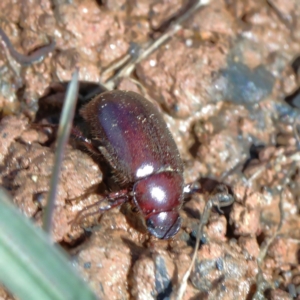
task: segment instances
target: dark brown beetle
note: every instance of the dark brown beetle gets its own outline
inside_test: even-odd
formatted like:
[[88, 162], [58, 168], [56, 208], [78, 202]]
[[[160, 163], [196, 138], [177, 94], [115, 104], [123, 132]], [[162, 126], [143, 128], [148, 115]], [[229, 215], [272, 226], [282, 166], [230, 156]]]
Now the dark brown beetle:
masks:
[[92, 139], [84, 141], [88, 148], [94, 152], [98, 151], [106, 160], [112, 168], [116, 180], [124, 189], [116, 193], [109, 194], [107, 198], [112, 204], [98, 209], [102, 211], [107, 210], [120, 205], [128, 200], [134, 204], [145, 219], [148, 231], [153, 235], [162, 239], [168, 239], [177, 233], [181, 225], [181, 220], [179, 213], [183, 200], [183, 190], [184, 186], [183, 175], [183, 164], [176, 145], [164, 120], [153, 104], [137, 93], [121, 91], [111, 91], [100, 94], [81, 108], [80, 113], [88, 126], [91, 133]]
[[[157, 238], [168, 239], [174, 236], [180, 228], [181, 222], [179, 211], [182, 205], [185, 192], [190, 193], [196, 191], [192, 185], [184, 185], [183, 174], [183, 164], [174, 140], [163, 118], [153, 104], [137, 93], [117, 90], [102, 93], [86, 104], [79, 110], [88, 128], [92, 139], [87, 139], [75, 133], [93, 153], [97, 153], [107, 161], [112, 169], [115, 179], [123, 189], [117, 192], [111, 193], [97, 203], [87, 207], [78, 214], [74, 222], [93, 214], [88, 212], [90, 208], [105, 200], [109, 201], [109, 205], [97, 209], [101, 212], [119, 206], [124, 203], [130, 201], [144, 217], [148, 231]], [[228, 206], [232, 198], [226, 196], [221, 197], [218, 206]]]

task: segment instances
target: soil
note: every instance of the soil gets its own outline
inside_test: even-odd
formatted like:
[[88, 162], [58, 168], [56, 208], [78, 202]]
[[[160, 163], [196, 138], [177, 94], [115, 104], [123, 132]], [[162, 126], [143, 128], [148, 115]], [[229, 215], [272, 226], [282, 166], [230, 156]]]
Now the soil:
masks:
[[[78, 67], [82, 93], [89, 94], [97, 85], [88, 82], [139, 92], [158, 106], [173, 135], [184, 163], [184, 178], [186, 183], [197, 181], [203, 185], [215, 182], [226, 184], [234, 196], [235, 202], [223, 211], [213, 210], [205, 227], [200, 246], [182, 299], [300, 299], [300, 268], [299, 264], [300, 236], [300, 183], [298, 110], [300, 105], [300, 3], [296, 0], [265, 0], [212, 0], [205, 6], [193, 12], [186, 21], [150, 54], [142, 58], [144, 51], [156, 40], [168, 32], [196, 1], [178, 0], [174, 1], [76, 0], [72, 1], [48, 0], [1, 0], [0, 5], [0, 25], [17, 51], [27, 55], [55, 40], [55, 50], [45, 54], [42, 60], [26, 66], [17, 62], [2, 39], [0, 47], [0, 185], [9, 191], [15, 204], [25, 215], [41, 225], [52, 173], [55, 142], [50, 129], [31, 125], [59, 112], [65, 92], [65, 82], [69, 81], [74, 70]], [[53, 220], [52, 238], [72, 255], [73, 262], [100, 299], [173, 299], [190, 264], [195, 246], [195, 235], [206, 204], [211, 196], [209, 188], [205, 193], [194, 194], [184, 204], [180, 213], [183, 220], [179, 233], [171, 240], [159, 240], [147, 233], [143, 221], [128, 203], [100, 215], [96, 214], [72, 226], [78, 212], [97, 201], [104, 194], [107, 173], [103, 164], [72, 140], [65, 151]], [[0, 288], [0, 299], [14, 299], [4, 289]]]

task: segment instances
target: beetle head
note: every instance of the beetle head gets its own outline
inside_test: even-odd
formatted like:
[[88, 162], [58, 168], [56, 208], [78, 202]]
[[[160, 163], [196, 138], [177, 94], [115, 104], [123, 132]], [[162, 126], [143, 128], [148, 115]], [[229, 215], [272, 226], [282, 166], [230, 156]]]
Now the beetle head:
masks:
[[180, 228], [181, 220], [178, 212], [182, 204], [183, 188], [183, 180], [182, 175], [175, 172], [166, 172], [168, 171], [156, 174], [152, 174], [143, 179], [139, 180], [134, 186], [133, 190], [134, 194], [133, 198], [136, 206], [140, 212], [144, 215], [148, 231], [153, 235], [161, 239], [166, 239], [170, 238], [176, 234]]
[[157, 214], [154, 214], [150, 216], [146, 219], [146, 225], [149, 232], [156, 237], [162, 239], [168, 239], [174, 236], [179, 230], [181, 226], [181, 219], [177, 211], [170, 211], [166, 212], [161, 212]]

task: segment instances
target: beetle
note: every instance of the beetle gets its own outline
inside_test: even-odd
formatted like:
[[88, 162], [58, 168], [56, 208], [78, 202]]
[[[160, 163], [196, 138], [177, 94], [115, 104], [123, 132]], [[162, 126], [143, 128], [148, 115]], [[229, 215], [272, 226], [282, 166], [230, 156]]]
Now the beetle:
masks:
[[[121, 189], [117, 192], [110, 193], [96, 203], [85, 208], [77, 214], [73, 224], [79, 220], [95, 213], [88, 210], [98, 205], [101, 201], [108, 200], [110, 204], [106, 206], [98, 207], [98, 212], [102, 212], [121, 205], [126, 202], [131, 202], [143, 217], [148, 231], [152, 235], [160, 239], [168, 239], [174, 236], [179, 230], [181, 226], [181, 218], [179, 212], [183, 203], [184, 195], [199, 191], [197, 184], [184, 184], [183, 173], [183, 164], [176, 144], [161, 114], [155, 106], [141, 95], [131, 91], [114, 90], [102, 92], [81, 107], [79, 112], [85, 123], [91, 138], [84, 137], [79, 130], [73, 130], [72, 135], [82, 141], [91, 152], [104, 158], [111, 168], [116, 182], [120, 185]], [[229, 206], [232, 202], [232, 198], [227, 192], [219, 193], [217, 207]]]
[[175, 235], [181, 227], [181, 220], [179, 212], [182, 205], [184, 184], [183, 175], [183, 164], [175, 142], [164, 120], [156, 107], [142, 96], [134, 92], [113, 90], [99, 94], [80, 109], [80, 114], [84, 120], [91, 134], [91, 139], [84, 139], [84, 143], [91, 151], [100, 155], [106, 160], [112, 169], [115, 179], [123, 189], [115, 193], [111, 193], [106, 197], [112, 204], [98, 209], [102, 211], [107, 210], [120, 205], [130, 200], [144, 218], [148, 231], [153, 235], [161, 239], [168, 239]]

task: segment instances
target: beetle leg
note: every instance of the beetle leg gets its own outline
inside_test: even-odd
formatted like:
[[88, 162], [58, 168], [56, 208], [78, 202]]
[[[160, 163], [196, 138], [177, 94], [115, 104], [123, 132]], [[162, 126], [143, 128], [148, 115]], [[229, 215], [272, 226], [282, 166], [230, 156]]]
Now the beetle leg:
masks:
[[[90, 205], [86, 207], [78, 213], [73, 221], [71, 221], [71, 227], [73, 227], [77, 224], [78, 224], [83, 220], [89, 217], [90, 216], [104, 212], [112, 209], [121, 205], [127, 201], [128, 201], [129, 196], [128, 195], [128, 191], [126, 190], [120, 190], [122, 191], [114, 192], [109, 194], [95, 203]], [[90, 212], [90, 210], [96, 207], [105, 200], [111, 202], [107, 205], [102, 207], [98, 207], [96, 211], [94, 211]]]
[[[92, 141], [84, 136], [80, 130], [76, 127], [72, 127], [71, 130], [71, 137], [81, 142], [90, 152], [94, 154], [99, 155], [99, 150], [93, 145]], [[31, 124], [31, 127], [35, 129], [41, 129], [46, 128], [51, 129], [57, 131], [58, 129], [58, 124], [49, 124], [33, 123], [35, 124]]]
[[185, 185], [183, 189], [184, 195], [186, 198], [189, 194], [190, 195], [194, 193], [199, 193], [201, 190], [201, 184], [199, 182], [195, 181], [195, 182], [188, 184]]
[[219, 208], [224, 207], [231, 205], [234, 201], [234, 197], [230, 194], [229, 195], [228, 188], [223, 184], [219, 184], [215, 189], [212, 196], [211, 195], [205, 206], [204, 210], [202, 214], [201, 219], [199, 226], [197, 235], [199, 235], [199, 239], [202, 237], [203, 233], [203, 228], [208, 222], [212, 208], [216, 207], [221, 214], [224, 214], [222, 210]]
[[[210, 200], [209, 200], [211, 207], [214, 206], [216, 207], [219, 213], [223, 214], [223, 212], [220, 208], [225, 207], [231, 205], [234, 201], [234, 197], [230, 194], [226, 185], [224, 184], [218, 184], [214, 189], [211, 196]], [[196, 181], [196, 182], [189, 184], [185, 185], [184, 189], [184, 195], [185, 197], [193, 194], [194, 193], [199, 193], [202, 191], [200, 183]]]
[[234, 202], [234, 198], [229, 192], [227, 186], [223, 184], [218, 184], [220, 185], [217, 185], [213, 192], [213, 194], [209, 201], [210, 201], [211, 205], [216, 207], [219, 213], [224, 214], [224, 213], [221, 209], [221, 207], [226, 207], [230, 205]]
[[89, 139], [87, 139], [77, 127], [72, 127], [71, 130], [71, 137], [84, 143], [86, 143], [90, 144], [91, 143]]
[[[78, 213], [74, 220], [71, 223], [71, 227], [73, 227], [77, 224], [79, 224], [85, 219], [89, 217], [112, 209], [121, 205], [127, 201], [128, 200], [126, 196], [125, 198], [121, 198], [116, 200], [112, 203], [106, 206], [97, 208], [97, 211], [92, 212], [88, 212], [88, 210], [97, 205], [99, 205], [99, 202], [96, 203], [89, 206], [88, 206]], [[103, 201], [105, 199], [104, 197]]]

